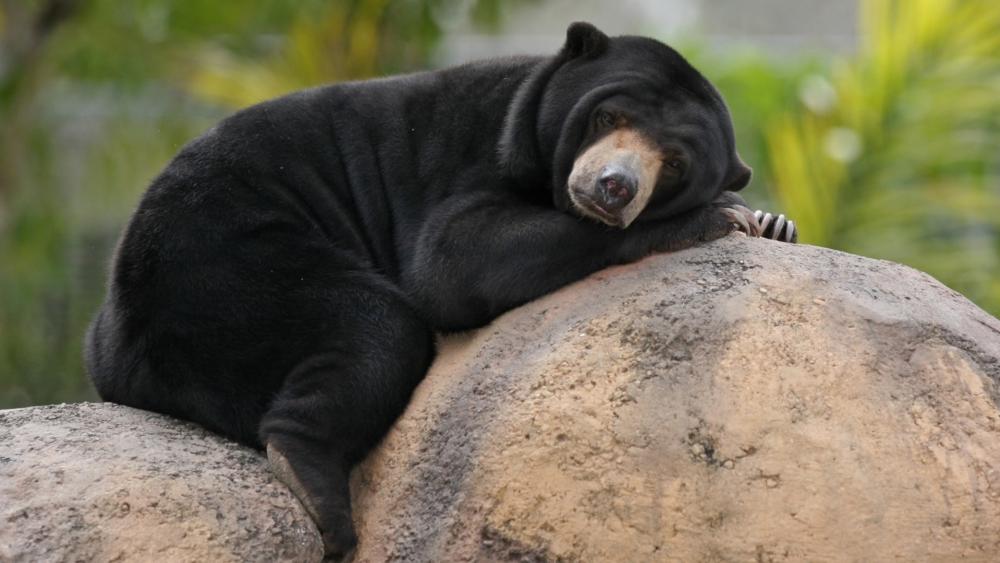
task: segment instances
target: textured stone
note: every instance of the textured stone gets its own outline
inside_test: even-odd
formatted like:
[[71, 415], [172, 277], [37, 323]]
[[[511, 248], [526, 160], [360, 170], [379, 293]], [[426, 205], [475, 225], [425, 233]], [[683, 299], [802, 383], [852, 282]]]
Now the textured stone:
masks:
[[83, 403], [0, 411], [0, 562], [86, 561], [227, 562], [317, 561], [322, 557], [322, 544], [312, 522], [294, 497], [269, 473], [265, 459], [258, 453], [212, 435], [198, 427], [155, 414], [112, 404]]
[[609, 561], [1000, 560], [1000, 322], [928, 276], [903, 266], [822, 249], [733, 236], [709, 245], [605, 271], [512, 312], [482, 330], [442, 341], [442, 354], [401, 420], [354, 478], [356, 517], [361, 542], [356, 561]]
[[[822, 249], [733, 236], [705, 246], [610, 269], [516, 310], [481, 330], [442, 339], [440, 356], [389, 436], [354, 475], [355, 517], [361, 542], [354, 561], [884, 561], [999, 561], [1000, 553], [1000, 322], [924, 274], [902, 266]], [[0, 411], [0, 561], [317, 561], [322, 553], [317, 533], [294, 498], [271, 478], [261, 455], [215, 437], [196, 427], [120, 406], [83, 404]]]

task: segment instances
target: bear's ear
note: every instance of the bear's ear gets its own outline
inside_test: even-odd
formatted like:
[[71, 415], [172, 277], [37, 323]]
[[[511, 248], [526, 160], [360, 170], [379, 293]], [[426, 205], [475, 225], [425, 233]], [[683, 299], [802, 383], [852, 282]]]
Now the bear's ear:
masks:
[[609, 39], [605, 34], [589, 23], [578, 22], [569, 25], [566, 42], [558, 54], [538, 66], [518, 89], [508, 109], [498, 145], [498, 159], [502, 175], [529, 186], [547, 176], [546, 169], [550, 164], [541, 162], [541, 152], [538, 147], [537, 130], [537, 118], [544, 91], [554, 73], [566, 62], [579, 57], [594, 58], [603, 53], [608, 47]]
[[566, 41], [563, 47], [563, 53], [573, 58], [584, 56], [590, 58], [597, 57], [607, 49], [609, 42], [608, 36], [591, 24], [586, 22], [575, 22], [568, 27]]

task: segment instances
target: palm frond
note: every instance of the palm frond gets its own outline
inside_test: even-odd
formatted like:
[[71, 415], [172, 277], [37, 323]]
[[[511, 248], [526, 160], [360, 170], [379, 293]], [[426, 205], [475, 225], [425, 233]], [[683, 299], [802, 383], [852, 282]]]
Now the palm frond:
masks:
[[[800, 222], [802, 241], [908, 263], [926, 270], [954, 288], [979, 298], [990, 311], [1000, 313], [1000, 293], [994, 280], [1000, 277], [1000, 260], [996, 259], [1000, 229], [1000, 70], [1000, 3], [989, 0], [862, 0], [862, 42], [856, 55], [835, 65], [828, 79], [836, 101], [823, 112], [804, 105], [777, 116], [765, 127], [775, 197], [786, 212]], [[968, 275], [969, 265], [976, 264], [977, 275]]]

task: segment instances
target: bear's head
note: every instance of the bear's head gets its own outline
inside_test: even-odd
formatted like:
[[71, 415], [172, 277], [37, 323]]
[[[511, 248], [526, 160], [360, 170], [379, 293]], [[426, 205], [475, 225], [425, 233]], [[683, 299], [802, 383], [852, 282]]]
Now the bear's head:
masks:
[[557, 55], [539, 65], [519, 89], [510, 106], [498, 148], [501, 166], [507, 176], [525, 186], [549, 185], [556, 207], [622, 229], [635, 222], [673, 216], [710, 202], [726, 190], [735, 191], [747, 186], [752, 172], [737, 155], [731, 118], [720, 93], [674, 49], [649, 38], [626, 36], [610, 38], [589, 23], [574, 23], [568, 28], [566, 43]]

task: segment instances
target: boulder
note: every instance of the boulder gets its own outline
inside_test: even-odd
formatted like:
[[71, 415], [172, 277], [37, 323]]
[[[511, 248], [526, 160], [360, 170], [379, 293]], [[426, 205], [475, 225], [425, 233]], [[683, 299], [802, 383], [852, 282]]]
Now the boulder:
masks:
[[108, 403], [85, 403], [0, 411], [0, 562], [171, 562], [318, 561], [322, 556], [322, 543], [309, 516], [290, 492], [269, 474], [266, 459], [257, 452], [224, 440], [198, 427], [163, 416]]
[[[509, 313], [481, 330], [442, 338], [439, 357], [391, 433], [353, 475], [355, 519], [361, 541], [354, 561], [555, 561], [1000, 560], [1000, 322], [926, 275], [899, 265], [825, 250], [733, 235], [711, 244], [604, 271]], [[322, 553], [316, 530], [294, 498], [269, 475], [264, 457], [185, 423], [115, 405], [82, 404], [0, 411], [0, 561], [318, 561]]]
[[915, 561], [1000, 561], [1000, 322], [925, 274], [899, 265], [819, 248], [732, 236], [712, 244], [607, 270], [507, 314], [486, 328], [441, 342], [441, 354], [407, 410], [381, 446], [354, 475], [355, 517], [361, 541], [355, 561]]

